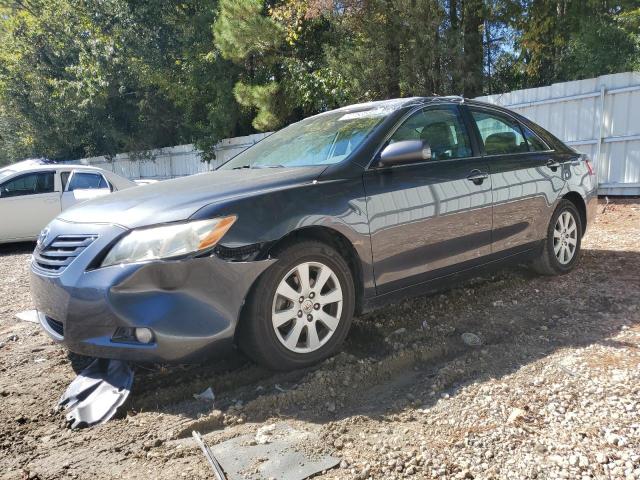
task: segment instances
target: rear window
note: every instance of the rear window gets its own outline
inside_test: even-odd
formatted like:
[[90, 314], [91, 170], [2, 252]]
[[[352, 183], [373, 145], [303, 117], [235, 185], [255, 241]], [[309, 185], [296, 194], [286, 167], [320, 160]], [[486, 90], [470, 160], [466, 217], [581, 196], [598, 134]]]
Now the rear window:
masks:
[[485, 151], [487, 155], [499, 155], [515, 153], [529, 152], [526, 140], [518, 123], [508, 117], [484, 111], [472, 110], [472, 114], [485, 147]]
[[68, 191], [73, 191], [79, 189], [102, 189], [109, 188], [109, 186], [104, 178], [101, 174], [82, 172], [75, 172], [70, 181]]

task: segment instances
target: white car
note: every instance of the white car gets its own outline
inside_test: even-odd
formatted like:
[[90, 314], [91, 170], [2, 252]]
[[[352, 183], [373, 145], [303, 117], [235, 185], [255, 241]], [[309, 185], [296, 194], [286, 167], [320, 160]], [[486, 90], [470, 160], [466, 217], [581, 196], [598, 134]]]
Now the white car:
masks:
[[78, 165], [42, 164], [31, 162], [23, 162], [0, 169], [0, 243], [4, 243], [35, 240], [43, 228], [63, 210], [79, 202], [109, 194], [113, 191], [120, 190], [136, 186], [134, 182], [110, 172], [94, 167]]

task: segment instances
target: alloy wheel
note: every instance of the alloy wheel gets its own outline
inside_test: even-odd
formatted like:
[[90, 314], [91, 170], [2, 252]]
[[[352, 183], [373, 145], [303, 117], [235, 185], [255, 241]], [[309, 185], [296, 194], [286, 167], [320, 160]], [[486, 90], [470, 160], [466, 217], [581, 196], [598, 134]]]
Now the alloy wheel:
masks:
[[576, 253], [578, 229], [576, 221], [571, 211], [565, 210], [558, 216], [553, 233], [553, 246], [555, 255], [560, 264], [565, 265], [571, 262]]
[[317, 350], [329, 340], [338, 327], [342, 311], [343, 301], [343, 291], [335, 272], [328, 266], [319, 262], [304, 262], [291, 269], [281, 280], [274, 295], [272, 310], [272, 325], [278, 339], [283, 346], [289, 350], [298, 353], [309, 353]]

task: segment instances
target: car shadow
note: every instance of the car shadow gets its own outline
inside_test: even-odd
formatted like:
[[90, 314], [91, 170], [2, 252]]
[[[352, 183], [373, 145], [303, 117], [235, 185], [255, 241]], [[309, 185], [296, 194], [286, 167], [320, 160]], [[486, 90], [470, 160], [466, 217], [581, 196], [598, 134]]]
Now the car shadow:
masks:
[[[242, 415], [246, 422], [260, 422], [276, 415], [320, 423], [358, 415], [377, 416], [402, 411], [411, 405], [429, 408], [444, 394], [452, 396], [465, 385], [503, 377], [562, 348], [572, 348], [598, 344], [623, 347], [624, 343], [611, 338], [624, 328], [640, 324], [640, 310], [629, 306], [640, 305], [640, 251], [585, 250], [580, 266], [568, 275], [557, 277], [537, 276], [524, 267], [510, 268], [466, 282], [461, 286], [436, 295], [424, 296], [386, 307], [356, 319], [342, 352], [318, 366], [287, 373], [274, 373], [251, 363], [237, 352], [218, 362], [189, 366], [159, 367], [139, 372], [129, 406], [132, 411], [150, 410], [177, 414], [190, 419], [200, 418], [198, 425], [202, 433], [223, 427], [217, 423], [206, 424], [206, 415], [211, 407], [194, 401], [191, 395], [211, 386], [216, 394], [216, 408]], [[465, 332], [476, 333], [482, 340], [482, 346], [467, 346], [460, 337]], [[409, 398], [406, 393], [418, 389], [418, 398]], [[239, 411], [235, 408], [239, 401], [244, 405]]]
[[28, 254], [32, 253], [35, 247], [36, 243], [34, 242], [18, 242], [12, 243], [0, 244], [0, 257], [13, 255], [20, 254]]

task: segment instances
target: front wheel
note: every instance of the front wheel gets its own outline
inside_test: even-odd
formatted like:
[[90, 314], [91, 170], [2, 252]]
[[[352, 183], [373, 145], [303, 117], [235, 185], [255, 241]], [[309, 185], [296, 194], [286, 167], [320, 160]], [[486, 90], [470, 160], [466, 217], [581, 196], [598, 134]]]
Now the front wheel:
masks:
[[579, 260], [583, 228], [580, 215], [574, 204], [567, 200], [561, 200], [551, 219], [542, 251], [539, 257], [533, 261], [532, 267], [536, 272], [546, 275], [555, 275], [568, 273], [573, 269]]
[[260, 277], [252, 291], [239, 326], [239, 343], [242, 350], [255, 361], [277, 370], [288, 370], [312, 365], [335, 353], [347, 335], [353, 316], [355, 301], [353, 279], [347, 263], [334, 249], [320, 242], [305, 241], [290, 246], [276, 253], [278, 261]]

